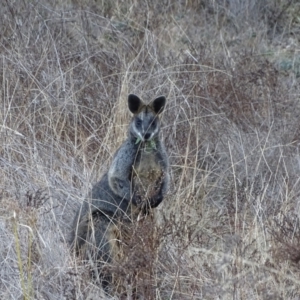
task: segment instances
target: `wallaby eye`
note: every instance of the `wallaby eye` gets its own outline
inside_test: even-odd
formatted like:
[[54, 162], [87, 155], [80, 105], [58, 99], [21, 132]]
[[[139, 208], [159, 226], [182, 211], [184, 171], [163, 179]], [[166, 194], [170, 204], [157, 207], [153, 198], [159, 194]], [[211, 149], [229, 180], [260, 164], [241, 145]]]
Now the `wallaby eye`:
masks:
[[142, 124], [142, 120], [140, 119], [136, 119], [136, 123], [135, 121], [137, 127], [140, 127]]
[[157, 126], [157, 124], [156, 120], [152, 120], [150, 127], [153, 129]]

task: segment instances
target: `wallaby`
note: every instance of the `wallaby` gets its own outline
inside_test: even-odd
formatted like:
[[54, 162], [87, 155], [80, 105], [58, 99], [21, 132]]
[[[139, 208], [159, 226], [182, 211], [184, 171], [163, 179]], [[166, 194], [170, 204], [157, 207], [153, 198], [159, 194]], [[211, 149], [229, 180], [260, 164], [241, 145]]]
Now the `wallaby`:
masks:
[[96, 270], [102, 281], [104, 288], [111, 282], [111, 274], [105, 271], [105, 262], [111, 262], [118, 256], [116, 244], [120, 237], [130, 234], [130, 230], [123, 234], [117, 224], [136, 221], [142, 215], [147, 215], [150, 209], [156, 207], [161, 203], [169, 185], [169, 161], [164, 145], [159, 137], [160, 127], [160, 121], [158, 116], [164, 109], [166, 102], [165, 96], [158, 97], [149, 104], [144, 104], [137, 95], [129, 94], [128, 99], [129, 110], [134, 114], [130, 123], [127, 138], [116, 152], [110, 167], [99, 182], [94, 185], [90, 196], [91, 201], [84, 204], [78, 213], [74, 225], [74, 245], [77, 253], [83, 252], [84, 257], [96, 263]]

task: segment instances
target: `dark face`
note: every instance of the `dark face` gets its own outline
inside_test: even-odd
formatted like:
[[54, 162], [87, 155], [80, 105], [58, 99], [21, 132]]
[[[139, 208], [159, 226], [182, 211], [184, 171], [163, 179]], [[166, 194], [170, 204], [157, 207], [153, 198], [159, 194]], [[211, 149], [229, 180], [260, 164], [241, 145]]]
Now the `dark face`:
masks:
[[159, 130], [159, 120], [152, 110], [151, 111], [148, 107], [144, 107], [146, 108], [136, 115], [135, 116], [131, 125], [131, 131], [136, 137], [141, 139], [143, 141], [147, 141], [152, 139], [158, 134]]

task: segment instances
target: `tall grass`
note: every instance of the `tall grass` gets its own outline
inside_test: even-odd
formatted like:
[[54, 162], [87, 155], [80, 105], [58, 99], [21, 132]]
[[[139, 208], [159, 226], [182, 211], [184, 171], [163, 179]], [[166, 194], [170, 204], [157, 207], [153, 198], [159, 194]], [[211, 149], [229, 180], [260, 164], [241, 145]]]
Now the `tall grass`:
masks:
[[[166, 198], [156, 211], [154, 219], [147, 220], [134, 230], [132, 242], [125, 250], [126, 256], [123, 264], [113, 267], [120, 283], [129, 294], [136, 288], [138, 294], [146, 299], [297, 299], [300, 293], [299, 254], [299, 129], [299, 42], [297, 38], [299, 4], [295, 1], [136, 1], [41, 1], [5, 2], [1, 9], [1, 46], [0, 175], [0, 299], [44, 299], [105, 299], [102, 288], [91, 281], [88, 266], [70, 251], [69, 241], [74, 216], [91, 187], [108, 167], [113, 154], [125, 137], [130, 117], [126, 105], [127, 94], [135, 93], [147, 102], [162, 94], [168, 98], [168, 104], [163, 116], [162, 134], [171, 160], [171, 188]], [[18, 217], [12, 223], [13, 211]]]

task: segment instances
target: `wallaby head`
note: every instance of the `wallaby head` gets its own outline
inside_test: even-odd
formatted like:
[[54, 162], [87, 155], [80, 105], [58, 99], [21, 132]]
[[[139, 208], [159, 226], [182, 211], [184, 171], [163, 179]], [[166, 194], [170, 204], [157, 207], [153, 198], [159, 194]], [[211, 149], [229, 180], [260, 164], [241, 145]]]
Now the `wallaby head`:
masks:
[[143, 142], [147, 141], [151, 141], [152, 139], [158, 135], [160, 128], [160, 124], [158, 116], [163, 110], [165, 106], [166, 100], [165, 96], [161, 96], [153, 100], [149, 105], [145, 104], [138, 96], [131, 94], [128, 97], [128, 105], [129, 109], [134, 115], [132, 121], [130, 125], [130, 133], [134, 135], [137, 139]]

